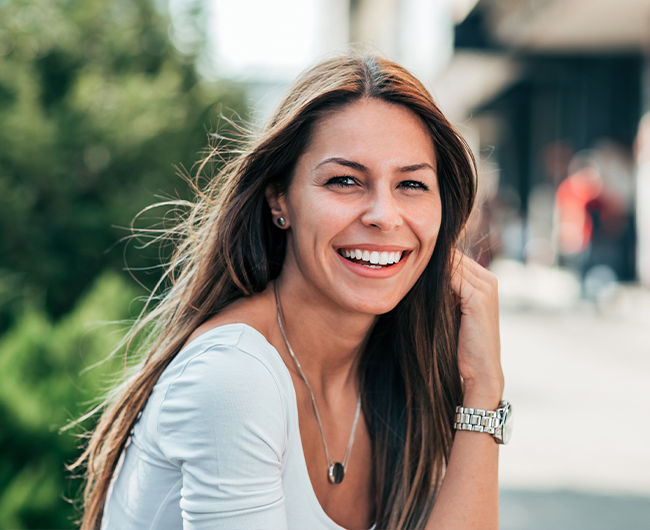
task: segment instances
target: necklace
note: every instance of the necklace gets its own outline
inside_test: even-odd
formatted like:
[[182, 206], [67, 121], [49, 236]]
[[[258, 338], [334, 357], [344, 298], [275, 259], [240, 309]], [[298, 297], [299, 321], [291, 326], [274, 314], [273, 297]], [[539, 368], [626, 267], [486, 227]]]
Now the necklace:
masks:
[[311, 386], [298, 360], [289, 343], [283, 326], [278, 292], [276, 283], [274, 287], [276, 301], [277, 317], [280, 330], [288, 350], [299, 372], [309, 391], [316, 419], [319, 427], [328, 465], [328, 478], [331, 483], [336, 484], [341, 483], [344, 478], [354, 439], [361, 407], [361, 396], [359, 395], [357, 401], [357, 405], [352, 429], [345, 454], [342, 462], [333, 462], [328, 449], [320, 416], [318, 411], [314, 394]]

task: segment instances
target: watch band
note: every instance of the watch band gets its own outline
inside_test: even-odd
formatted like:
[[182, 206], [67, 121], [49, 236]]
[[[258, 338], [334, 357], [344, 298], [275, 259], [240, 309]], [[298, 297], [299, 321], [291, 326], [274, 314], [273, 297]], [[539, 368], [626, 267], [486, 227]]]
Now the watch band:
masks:
[[457, 405], [456, 410], [454, 428], [460, 430], [488, 433], [494, 435], [497, 429], [502, 426], [502, 417], [498, 411], [486, 411], [481, 409], [467, 408]]

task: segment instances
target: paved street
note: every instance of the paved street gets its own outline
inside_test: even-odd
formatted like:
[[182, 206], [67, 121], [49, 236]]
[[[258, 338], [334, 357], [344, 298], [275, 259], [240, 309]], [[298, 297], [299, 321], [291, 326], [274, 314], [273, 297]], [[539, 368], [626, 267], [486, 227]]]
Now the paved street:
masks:
[[630, 495], [611, 495], [577, 492], [569, 490], [538, 491], [519, 490], [502, 490], [500, 497], [500, 530], [647, 530], [650, 526], [650, 497]]
[[505, 396], [513, 402], [516, 422], [512, 441], [500, 452], [500, 481], [502, 489], [502, 528], [577, 529], [621, 529], [650, 528], [650, 359], [650, 292], [630, 287], [612, 290], [599, 306], [570, 297], [570, 279], [528, 271], [497, 268], [502, 294], [501, 330], [503, 367], [506, 378]]

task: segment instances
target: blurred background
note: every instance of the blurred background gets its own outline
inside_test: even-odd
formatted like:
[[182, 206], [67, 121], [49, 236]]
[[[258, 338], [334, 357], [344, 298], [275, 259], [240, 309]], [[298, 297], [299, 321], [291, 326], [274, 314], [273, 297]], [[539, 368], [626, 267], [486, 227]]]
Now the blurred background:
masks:
[[[188, 186], [178, 173], [189, 173], [207, 145], [207, 134], [231, 118], [257, 124], [267, 118], [288, 83], [311, 62], [357, 42], [410, 68], [431, 90], [443, 110], [469, 142], [479, 162], [479, 200], [467, 235], [471, 255], [494, 271], [500, 279], [502, 352], [507, 398], [513, 402], [516, 418], [513, 440], [501, 452], [501, 525], [503, 529], [650, 529], [650, 273], [650, 3], [646, 0], [209, 0], [0, 0], [0, 528], [73, 528], [75, 512], [68, 500], [77, 496], [80, 483], [62, 468], [77, 455], [78, 437], [58, 430], [87, 410], [90, 403], [108, 387], [119, 362], [100, 363], [125, 331], [121, 321], [136, 315], [168, 249], [123, 241], [136, 214], [152, 202], [189, 196]], [[135, 222], [142, 227], [164, 222], [165, 211], [151, 211]]]

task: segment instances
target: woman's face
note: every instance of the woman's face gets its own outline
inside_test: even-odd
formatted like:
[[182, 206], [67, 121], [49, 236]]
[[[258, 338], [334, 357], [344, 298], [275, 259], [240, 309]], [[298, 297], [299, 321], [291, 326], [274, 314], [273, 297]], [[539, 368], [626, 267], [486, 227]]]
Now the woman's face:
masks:
[[327, 306], [332, 303], [353, 312], [377, 315], [390, 311], [409, 291], [425, 268], [433, 252], [441, 222], [441, 203], [437, 179], [434, 146], [425, 126], [413, 112], [404, 107], [374, 99], [364, 99], [347, 106], [321, 120], [315, 125], [311, 142], [298, 161], [290, 187], [285, 195], [275, 198], [269, 193], [269, 199], [275, 219], [281, 215], [287, 220], [287, 251], [282, 276], [282, 283], [291, 284], [312, 302]]

